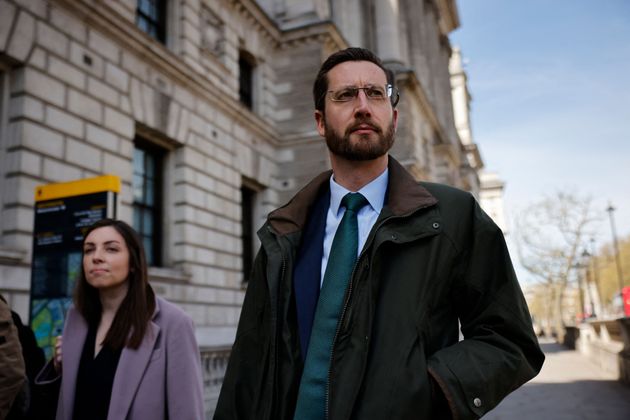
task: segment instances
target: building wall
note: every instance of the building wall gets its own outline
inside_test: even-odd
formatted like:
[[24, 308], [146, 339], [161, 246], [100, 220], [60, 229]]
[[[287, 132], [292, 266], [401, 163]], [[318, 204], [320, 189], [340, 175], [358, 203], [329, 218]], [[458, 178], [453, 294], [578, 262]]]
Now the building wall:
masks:
[[[275, 122], [268, 116], [275, 115], [274, 95], [267, 94], [275, 76], [263, 59], [257, 70], [259, 113], [247, 110], [237, 99], [238, 48], [254, 51], [265, 57], [276, 41], [259, 25], [260, 37], [246, 35], [253, 19], [247, 11], [231, 3], [205, 2], [175, 2], [182, 27], [176, 50], [158, 43], [136, 28], [132, 15], [126, 13], [126, 3], [104, 2], [1, 2], [2, 12], [14, 26], [3, 35], [5, 75], [8, 80], [8, 116], [3, 138], [3, 206], [0, 220], [2, 248], [20, 256], [4, 258], [0, 284], [21, 314], [27, 316], [34, 186], [110, 173], [120, 176], [123, 183], [118, 217], [131, 222], [133, 140], [138, 134], [155, 141], [166, 149], [164, 193], [164, 267], [151, 269], [153, 283], [158, 293], [180, 304], [194, 319], [210, 345], [214, 336], [229, 340], [237, 320], [243, 296], [241, 266], [240, 189], [243, 177], [254, 179], [264, 188], [260, 213], [278, 204], [274, 176], [277, 172]], [[199, 35], [202, 29], [203, 7], [223, 19], [223, 53], [215, 54], [204, 50]]]
[[[134, 140], [139, 136], [164, 150], [162, 266], [150, 268], [150, 281], [158, 293], [182, 307], [194, 319], [202, 348], [215, 349], [232, 345], [244, 292], [241, 186], [256, 189], [253, 211], [254, 227], [260, 226], [269, 211], [285, 202], [314, 175], [330, 167], [325, 144], [316, 131], [313, 116], [312, 84], [318, 67], [330, 53], [350, 45], [372, 48], [395, 72], [402, 97], [397, 141], [392, 152], [417, 178], [448, 183], [473, 190], [465, 178], [477, 170], [469, 164], [454, 122], [449, 61], [451, 50], [447, 34], [459, 24], [454, 0], [393, 1], [315, 0], [168, 0], [166, 43], [159, 42], [137, 28], [135, 0], [0, 0], [0, 278], [0, 290], [25, 320], [28, 314], [35, 186], [67, 181], [108, 173], [122, 177], [118, 216], [131, 223]], [[245, 56], [253, 66], [253, 103], [251, 110], [239, 100], [239, 60]], [[215, 371], [207, 398], [212, 406], [222, 374]]]
[[465, 71], [461, 52], [459, 48], [454, 47], [449, 62], [450, 81], [453, 105], [454, 126], [459, 136], [465, 159], [462, 165], [461, 170], [463, 188], [470, 191], [478, 200], [480, 198], [481, 188], [481, 184], [479, 174], [484, 167], [484, 163], [481, 157], [480, 151], [473, 138], [470, 115], [470, 104], [472, 99], [468, 89], [467, 76]]
[[504, 206], [504, 198], [503, 200], [505, 184], [504, 181], [500, 179], [498, 173], [488, 172], [482, 172], [480, 175], [481, 184], [480, 197], [480, 203], [483, 208], [501, 229], [504, 235], [508, 235], [509, 231]]

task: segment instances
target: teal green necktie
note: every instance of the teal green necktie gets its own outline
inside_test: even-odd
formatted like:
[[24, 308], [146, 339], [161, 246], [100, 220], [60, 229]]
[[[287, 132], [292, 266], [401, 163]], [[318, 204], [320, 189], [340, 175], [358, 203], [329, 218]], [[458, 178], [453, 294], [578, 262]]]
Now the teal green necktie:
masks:
[[347, 208], [334, 237], [317, 305], [309, 344], [299, 390], [294, 420], [320, 420], [325, 419], [327, 383], [328, 375], [335, 335], [347, 287], [357, 258], [358, 244], [358, 227], [357, 212], [369, 202], [359, 193], [348, 193], [342, 200], [341, 205]]

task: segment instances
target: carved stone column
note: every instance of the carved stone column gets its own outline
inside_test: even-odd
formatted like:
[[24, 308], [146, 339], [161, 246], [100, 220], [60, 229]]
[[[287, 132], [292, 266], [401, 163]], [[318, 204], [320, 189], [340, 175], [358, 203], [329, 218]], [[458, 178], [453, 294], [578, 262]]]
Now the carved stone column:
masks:
[[375, 8], [376, 30], [376, 39], [377, 53], [382, 60], [386, 63], [393, 63], [402, 64], [400, 44], [400, 37], [399, 0], [376, 0], [374, 3]]

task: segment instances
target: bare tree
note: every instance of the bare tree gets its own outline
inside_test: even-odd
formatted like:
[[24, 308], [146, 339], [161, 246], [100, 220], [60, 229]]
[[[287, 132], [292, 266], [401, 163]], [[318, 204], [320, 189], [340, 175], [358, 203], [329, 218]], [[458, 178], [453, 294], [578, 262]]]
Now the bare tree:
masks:
[[592, 226], [597, 219], [594, 214], [591, 198], [560, 191], [532, 204], [516, 219], [515, 233], [518, 253], [522, 266], [544, 284], [551, 306], [550, 310], [553, 327], [561, 343], [564, 336], [563, 298], [584, 246], [591, 234]]

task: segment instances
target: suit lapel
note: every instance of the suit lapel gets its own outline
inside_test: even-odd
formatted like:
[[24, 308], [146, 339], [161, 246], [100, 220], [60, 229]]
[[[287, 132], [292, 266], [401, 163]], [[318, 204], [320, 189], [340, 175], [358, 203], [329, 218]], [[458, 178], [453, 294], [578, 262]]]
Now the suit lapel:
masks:
[[74, 406], [75, 393], [77, 376], [82, 353], [88, 329], [88, 325], [84, 319], [75, 309], [71, 309], [68, 313], [68, 321], [63, 336], [62, 352], [63, 380], [62, 398], [63, 410], [66, 419], [71, 419]]
[[[160, 327], [155, 323], [152, 320], [149, 325], [139, 348], [134, 350], [128, 347], [123, 348], [117, 368], [114, 380], [108, 414], [108, 420], [118, 420], [126, 418], [145, 371], [148, 365], [160, 332]], [[156, 308], [153, 319], [159, 311], [159, 304], [156, 299]]]

